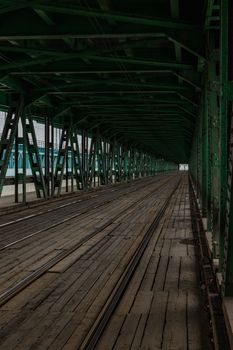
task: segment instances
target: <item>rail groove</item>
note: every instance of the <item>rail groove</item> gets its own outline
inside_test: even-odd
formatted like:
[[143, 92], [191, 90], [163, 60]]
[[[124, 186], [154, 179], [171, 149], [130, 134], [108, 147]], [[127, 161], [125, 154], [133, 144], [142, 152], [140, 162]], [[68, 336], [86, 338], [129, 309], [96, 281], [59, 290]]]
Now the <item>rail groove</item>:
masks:
[[160, 209], [146, 233], [140, 244], [136, 250], [127, 267], [123, 273], [117, 284], [106, 303], [100, 314], [81, 345], [80, 349], [85, 350], [92, 350], [94, 349], [106, 326], [113, 313], [121, 298], [135, 271], [137, 266], [147, 247], [149, 242], [152, 237], [162, 218], [169, 204], [172, 197], [176, 191], [180, 183], [180, 179], [175, 187], [169, 195]]
[[[102, 202], [101, 203], [94, 206], [89, 207], [82, 211], [67, 218], [61, 220], [55, 223], [48, 226], [23, 237], [7, 244], [1, 247], [0, 245], [0, 251], [2, 251], [30, 238], [39, 234], [45, 232], [50, 229], [57, 227], [80, 216], [99, 208], [109, 204], [110, 203], [116, 199], [115, 196], [113, 199], [109, 199]], [[145, 187], [144, 185], [138, 188], [137, 186], [134, 190], [127, 191], [117, 196], [117, 199], [127, 195]], [[159, 184], [149, 195], [154, 193], [160, 186], [163, 186], [167, 184], [170, 180], [171, 179], [169, 179]], [[148, 196], [148, 195], [142, 197], [142, 200]], [[16, 223], [24, 221], [22, 220], [18, 221]], [[43, 213], [47, 213], [48, 211], [47, 212], [43, 212]], [[137, 203], [139, 203], [140, 199]], [[29, 217], [25, 218], [28, 219]], [[124, 209], [123, 212], [125, 211]]]
[[[75, 204], [85, 202], [91, 200], [95, 197], [97, 197], [101, 199], [101, 195], [106, 193], [115, 192], [120, 193], [125, 190], [125, 186], [128, 194], [135, 191], [135, 190], [144, 188], [149, 184], [147, 183], [153, 182], [153, 178], [152, 181], [149, 177], [149, 181], [145, 183], [141, 183], [140, 179], [136, 180], [137, 181], [132, 182], [130, 187], [128, 189], [129, 183], [119, 184], [121, 185], [115, 185], [106, 189], [96, 190], [89, 193], [83, 193], [80, 197], [80, 194], [75, 194], [67, 196], [69, 198], [63, 197], [55, 198], [46, 202], [44, 201], [36, 206], [30, 206], [26, 209], [33, 209], [41, 206], [45, 207], [52, 206], [58, 202], [69, 200], [70, 202], [56, 206], [46, 210], [42, 211], [36, 211], [36, 212], [17, 219], [6, 222], [0, 223], [0, 229], [20, 222], [29, 220], [35, 217], [51, 212], [56, 211], [65, 207], [71, 206]], [[20, 212], [26, 210], [24, 208], [18, 211], [5, 214], [5, 216], [14, 214], [18, 214]], [[158, 182], [162, 178], [158, 177]], [[76, 200], [77, 196], [79, 198]], [[124, 196], [124, 191], [123, 194]], [[0, 213], [1, 214], [1, 209]]]
[[[56, 256], [51, 259], [36, 270], [31, 273], [12, 286], [8, 288], [2, 293], [0, 295], [0, 307], [6, 303], [17, 294], [24, 289], [29, 285], [40, 277], [55, 265], [67, 257], [84, 244], [89, 240], [108, 227], [116, 220], [121, 216], [125, 214], [125, 212], [132, 208], [136, 208], [142, 201], [151, 196], [155, 193], [162, 192], [165, 188], [160, 186], [140, 198], [136, 203], [132, 203], [126, 208], [122, 210], [110, 220], [94, 231], [82, 239], [76, 244], [70, 248], [66, 250], [61, 252]], [[170, 180], [168, 178], [162, 185], [168, 184]], [[158, 216], [160, 217], [164, 211], [160, 210]], [[168, 204], [169, 200], [168, 199], [164, 202]], [[164, 208], [164, 205], [161, 207]], [[173, 195], [174, 189], [172, 193]]]

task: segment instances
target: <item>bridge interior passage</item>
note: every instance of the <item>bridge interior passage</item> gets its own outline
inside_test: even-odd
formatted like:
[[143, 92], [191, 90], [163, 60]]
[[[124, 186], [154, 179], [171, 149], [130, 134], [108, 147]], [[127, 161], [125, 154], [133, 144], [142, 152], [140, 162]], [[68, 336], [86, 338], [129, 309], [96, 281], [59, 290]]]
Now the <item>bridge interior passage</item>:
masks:
[[[198, 248], [192, 227], [190, 212], [188, 177], [187, 173], [173, 173], [161, 174], [114, 187], [112, 191], [102, 189], [93, 195], [83, 193], [69, 198], [64, 198], [50, 203], [44, 202], [39, 206], [30, 208], [27, 212], [12, 213], [5, 217], [0, 216], [1, 239], [0, 248], [1, 253], [0, 260], [1, 282], [0, 295], [1, 336], [0, 349], [98, 349], [102, 350], [143, 349], [212, 349], [207, 313], [204, 306], [203, 293], [199, 286], [199, 277]], [[112, 315], [102, 335], [98, 330], [98, 324], [109, 316], [108, 305], [111, 305]], [[227, 350], [227, 338], [224, 334], [220, 344]], [[139, 252], [141, 256], [134, 272], [132, 267]], [[122, 295], [122, 283], [127, 280], [127, 285]], [[115, 311], [113, 305], [121, 295]], [[143, 243], [150, 236], [149, 244]]]
[[[31, 0], [27, 1], [0, 0], [0, 110], [6, 114], [0, 142], [0, 208], [8, 202], [4, 196], [9, 182], [15, 191], [9, 200], [25, 205], [30, 199], [29, 188], [33, 188], [33, 196], [43, 201], [56, 199], [64, 192], [87, 191], [107, 185], [113, 185], [163, 173], [168, 176], [170, 172], [177, 177], [177, 169], [189, 169], [191, 194], [198, 199], [198, 210], [203, 219], [202, 229], [209, 245], [210, 264], [218, 279], [220, 293], [230, 303], [233, 296], [233, 179], [232, 175], [233, 157], [233, 102], [233, 41], [233, 4], [231, 0], [51, 0]], [[37, 123], [43, 124], [44, 132], [43, 148], [39, 143], [36, 127]], [[9, 166], [14, 168], [13, 176], [9, 181]], [[59, 134], [58, 147], [54, 136], [58, 130]]]

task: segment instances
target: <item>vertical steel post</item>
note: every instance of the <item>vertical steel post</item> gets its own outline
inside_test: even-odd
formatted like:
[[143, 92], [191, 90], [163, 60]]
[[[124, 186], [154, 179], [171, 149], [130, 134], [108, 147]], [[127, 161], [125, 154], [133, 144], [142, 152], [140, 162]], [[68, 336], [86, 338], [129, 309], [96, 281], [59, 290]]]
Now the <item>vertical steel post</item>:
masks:
[[90, 147], [88, 161], [88, 188], [92, 188], [93, 184], [93, 179], [94, 181], [94, 187], [95, 185], [95, 179], [96, 155], [96, 134], [94, 129], [91, 136], [91, 138]]
[[51, 118], [51, 123], [50, 121], [51, 127], [51, 142], [50, 147], [51, 151], [50, 155], [51, 163], [50, 171], [51, 185], [51, 196], [55, 195], [54, 194], [53, 192], [54, 188], [54, 125], [53, 118]]
[[[228, 106], [228, 43], [229, 37], [228, 28], [229, 24], [228, 15], [230, 13], [228, 0], [221, 0], [221, 20], [220, 43], [220, 141], [221, 139], [220, 148], [220, 201], [219, 205], [220, 211], [220, 267], [224, 266], [223, 265], [224, 251], [224, 239], [226, 212], [226, 207], [227, 179], [227, 132]], [[232, 27], [232, 21], [231, 24]]]
[[105, 181], [105, 185], [108, 184], [108, 178], [107, 173], [108, 165], [108, 161], [107, 163], [108, 159], [107, 146], [106, 140], [104, 140], [103, 143], [103, 157], [104, 173], [105, 171], [104, 177]]
[[16, 130], [19, 122], [19, 118], [23, 111], [24, 107], [24, 103], [23, 96], [21, 96], [16, 103], [12, 101], [7, 114], [4, 125], [0, 142], [0, 197], [2, 192], [7, 171], [9, 161], [15, 137]]
[[209, 166], [208, 157], [209, 159], [209, 154], [208, 149], [209, 145], [208, 134], [208, 105], [206, 101], [207, 99], [207, 82], [205, 78], [205, 85], [202, 97], [202, 109], [201, 113], [202, 123], [202, 141], [203, 139], [202, 148], [202, 213], [203, 217], [207, 217], [207, 221], [209, 216], [208, 199], [209, 195], [208, 188]]
[[19, 201], [19, 180], [18, 176], [19, 170], [19, 164], [18, 162], [19, 154], [18, 131], [18, 123], [16, 127], [15, 142], [15, 150], [14, 154], [15, 162], [15, 202], [18, 203]]
[[112, 183], [113, 181], [113, 165], [114, 149], [114, 141], [112, 140], [110, 140], [108, 145], [108, 149], [107, 166], [106, 168], [108, 183]]
[[[220, 215], [221, 230], [224, 223], [225, 228], [224, 243], [224, 251], [223, 258], [221, 258], [221, 262], [223, 273], [223, 293], [226, 296], [233, 296], [233, 101], [232, 92], [230, 95], [230, 86], [229, 81], [227, 83], [228, 87], [224, 86], [224, 82], [226, 71], [223, 71], [221, 90], [222, 90], [221, 99], [225, 99], [224, 98], [223, 93], [227, 95], [229, 107], [229, 116], [227, 112], [229, 129], [228, 138], [229, 145], [228, 146], [228, 170], [226, 204], [226, 210], [225, 223]], [[221, 61], [226, 70], [226, 64], [228, 65], [227, 80], [228, 80], [233, 81], [233, 45], [232, 41], [233, 31], [232, 23], [233, 19], [233, 5], [232, 1], [227, 1], [221, 1], [222, 7], [222, 12], [221, 16], [222, 20], [221, 38], [223, 50]], [[227, 50], [224, 41], [227, 38], [223, 38], [224, 32], [227, 33], [228, 45], [228, 50], [229, 56], [224, 58], [229, 60], [227, 63], [223, 63], [224, 57], [224, 50]], [[228, 28], [226, 28], [226, 23], [223, 23], [225, 17], [227, 17]], [[222, 199], [223, 201], [223, 193], [221, 193]], [[221, 107], [224, 111], [225, 106]], [[225, 103], [224, 100], [221, 102]]]
[[26, 164], [27, 160], [26, 145], [27, 134], [26, 131], [26, 119], [25, 112], [21, 114], [22, 125], [23, 137], [22, 141], [23, 145], [23, 150], [22, 157], [23, 155], [22, 164], [23, 171], [22, 176], [22, 193], [23, 203], [26, 203], [26, 168], [27, 170]]
[[209, 43], [210, 52], [209, 57], [208, 71], [209, 87], [209, 91], [208, 96], [209, 101], [208, 108], [210, 121], [211, 143], [211, 176], [212, 180], [211, 195], [211, 215], [212, 221], [213, 243], [213, 253], [215, 258], [219, 258], [220, 238], [219, 211], [220, 189], [220, 114], [218, 102], [219, 89], [217, 72], [217, 68], [216, 51], [219, 48], [216, 45], [215, 35], [211, 32], [209, 35], [210, 42]]
[[83, 189], [86, 190], [85, 168], [85, 133], [84, 129], [82, 129], [81, 140], [81, 154], [82, 166], [83, 182]]
[[82, 131], [82, 168], [83, 178], [84, 186], [84, 190], [87, 190], [88, 174], [88, 168], [87, 170], [88, 164], [88, 137], [87, 132], [84, 128]]
[[25, 114], [26, 140], [26, 142], [28, 154], [28, 160], [30, 164], [33, 178], [37, 196], [39, 198], [47, 198], [46, 186], [45, 184], [41, 161], [39, 153], [35, 131], [33, 122], [32, 117], [30, 111], [27, 111], [27, 114]]
[[67, 154], [65, 162], [66, 171], [65, 175], [66, 191], [67, 192], [69, 192], [69, 155], [70, 147], [68, 146], [67, 150]]
[[79, 143], [79, 138], [78, 131], [73, 125], [71, 132], [71, 145], [72, 165], [72, 177], [73, 179], [73, 174], [74, 172], [76, 182], [76, 186], [77, 190], [80, 190], [84, 188], [83, 182], [82, 163], [80, 148]]
[[71, 181], [71, 192], [74, 192], [74, 161], [73, 148], [74, 147], [70, 146], [70, 163], [71, 169], [70, 173]]
[[54, 195], [60, 195], [62, 187], [63, 178], [65, 165], [66, 165], [66, 159], [68, 156], [68, 150], [70, 137], [71, 131], [71, 126], [70, 124], [68, 125], [64, 125], [63, 128], [61, 136], [59, 145], [59, 149], [57, 159], [55, 172], [54, 177]]
[[128, 181], [128, 147], [126, 143], [124, 150], [124, 162], [123, 166], [124, 180], [127, 181]]
[[50, 194], [50, 119], [48, 115], [46, 115], [45, 118], [45, 182], [47, 195], [49, 198]]
[[122, 146], [119, 144], [117, 144], [117, 169], [118, 167], [117, 175], [118, 173], [117, 181], [120, 182], [122, 178], [122, 169], [121, 171], [122, 167]]

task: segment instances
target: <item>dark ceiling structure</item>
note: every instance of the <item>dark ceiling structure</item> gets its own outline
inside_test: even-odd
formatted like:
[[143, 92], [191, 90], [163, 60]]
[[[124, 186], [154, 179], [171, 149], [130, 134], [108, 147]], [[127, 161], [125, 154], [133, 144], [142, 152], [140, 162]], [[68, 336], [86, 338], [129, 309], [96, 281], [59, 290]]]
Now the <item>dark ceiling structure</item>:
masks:
[[[5, 110], [15, 94], [22, 94], [34, 117], [39, 121], [46, 114], [52, 115], [56, 124], [62, 126], [64, 121], [72, 117], [79, 126], [89, 129], [98, 127], [106, 138], [117, 137], [167, 160], [182, 163], [188, 163], [195, 124], [199, 109], [203, 72], [205, 64], [205, 29], [215, 25], [218, 16], [206, 16], [205, 2], [200, 0], [121, 0], [31, 1], [1, 0], [0, 8], [0, 109]], [[213, 11], [218, 12], [218, 6], [214, 5]]]

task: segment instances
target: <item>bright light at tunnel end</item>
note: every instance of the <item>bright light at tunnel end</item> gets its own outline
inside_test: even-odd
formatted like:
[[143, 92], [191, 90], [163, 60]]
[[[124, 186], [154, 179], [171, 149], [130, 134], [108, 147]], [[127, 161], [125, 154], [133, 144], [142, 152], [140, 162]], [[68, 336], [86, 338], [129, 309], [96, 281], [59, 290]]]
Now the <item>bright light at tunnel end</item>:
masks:
[[188, 171], [189, 169], [189, 165], [187, 164], [179, 164], [179, 171]]

